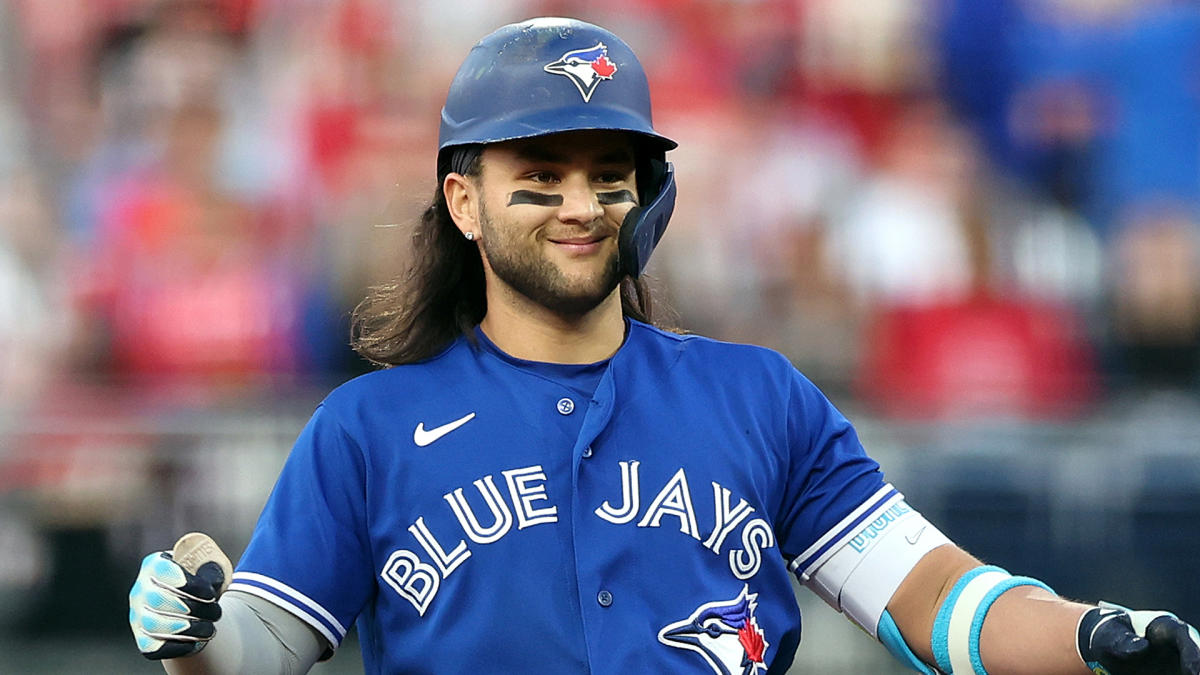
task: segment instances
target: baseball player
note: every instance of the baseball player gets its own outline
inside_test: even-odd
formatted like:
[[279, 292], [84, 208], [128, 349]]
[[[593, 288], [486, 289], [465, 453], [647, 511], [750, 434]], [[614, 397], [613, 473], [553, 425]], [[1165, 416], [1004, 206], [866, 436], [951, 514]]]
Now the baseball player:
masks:
[[1172, 614], [1064, 601], [1041, 582], [984, 565], [957, 547], [906, 502], [863, 450], [850, 423], [783, 356], [767, 350], [659, 330], [639, 277], [672, 212], [676, 183], [665, 153], [677, 144], [653, 129], [646, 76], [628, 45], [607, 30], [580, 21], [544, 18], [502, 27], [475, 45], [453, 81], [442, 113], [435, 196], [415, 234], [416, 262], [403, 284], [376, 293], [358, 312], [357, 348], [367, 357], [390, 367], [350, 381], [326, 397], [295, 444], [236, 571], [223, 568], [219, 550], [203, 537], [147, 557], [130, 595], [130, 622], [141, 652], [173, 673], [300, 673], [333, 654], [355, 621], [368, 673], [779, 673], [790, 667], [801, 633], [791, 574], [884, 645], [900, 662], [921, 673], [1110, 673], [1120, 675], [1200, 674], [1200, 635]]

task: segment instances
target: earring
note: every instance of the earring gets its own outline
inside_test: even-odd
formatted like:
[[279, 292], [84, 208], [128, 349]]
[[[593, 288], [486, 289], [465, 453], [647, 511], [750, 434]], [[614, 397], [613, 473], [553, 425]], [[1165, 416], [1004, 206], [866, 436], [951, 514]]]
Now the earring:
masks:
[[471, 231], [468, 231], [464, 233], [464, 237], [469, 241], [473, 241], [475, 238], [475, 233]]

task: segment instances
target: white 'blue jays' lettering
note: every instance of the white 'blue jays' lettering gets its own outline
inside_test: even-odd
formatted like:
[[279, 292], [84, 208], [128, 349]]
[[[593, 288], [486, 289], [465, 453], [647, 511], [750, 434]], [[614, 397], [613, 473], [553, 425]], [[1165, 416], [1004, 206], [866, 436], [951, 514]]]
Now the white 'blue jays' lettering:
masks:
[[[504, 499], [490, 474], [472, 482], [490, 511], [490, 524], [484, 526], [459, 487], [443, 495], [467, 537], [477, 544], [494, 544], [510, 533], [515, 511], [518, 529], [557, 522], [558, 506], [533, 504], [550, 500], [545, 488], [547, 477], [541, 465], [501, 471], [509, 487], [509, 501]], [[392, 553], [380, 574], [392, 589], [409, 601], [422, 616], [439, 591], [441, 581], [449, 576], [472, 555], [465, 541], [460, 539], [448, 553], [426, 524], [423, 517], [419, 517], [408, 529], [433, 564], [427, 563], [412, 550], [398, 549]], [[640, 500], [638, 461], [619, 461], [623, 503], [616, 509], [607, 500], [594, 510], [595, 515], [613, 524], [629, 524], [641, 513], [638, 528], [660, 528], [663, 516], [678, 518], [680, 532], [701, 541], [694, 506], [685, 470], [681, 467], [656, 494], [644, 512], [639, 511]], [[765, 519], [756, 518], [745, 524], [740, 537], [742, 548], [730, 551], [728, 557], [730, 571], [740, 580], [750, 579], [758, 572], [762, 561], [762, 551], [775, 545], [774, 534]], [[702, 546], [720, 556], [726, 537], [756, 510], [742, 498], [731, 510], [731, 491], [713, 481], [714, 513], [713, 526]]]

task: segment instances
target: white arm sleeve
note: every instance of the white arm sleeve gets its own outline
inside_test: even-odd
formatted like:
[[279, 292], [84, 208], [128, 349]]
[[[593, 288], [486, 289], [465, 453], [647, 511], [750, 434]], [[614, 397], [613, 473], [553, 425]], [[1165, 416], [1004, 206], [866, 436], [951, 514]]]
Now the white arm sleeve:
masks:
[[870, 513], [856, 514], [858, 521], [841, 542], [809, 567], [809, 571], [801, 576], [801, 581], [832, 607], [843, 613], [871, 635], [877, 637], [879, 621], [895, 591], [924, 555], [935, 548], [950, 543], [947, 537], [903, 501], [903, 496], [898, 494]]
[[330, 648], [327, 641], [305, 622], [280, 607], [263, 599], [234, 590], [226, 593], [220, 599], [222, 617], [216, 624], [217, 632], [202, 651], [194, 655], [163, 661], [166, 672], [172, 675], [192, 675], [202, 673], [213, 675], [237, 675], [244, 673], [290, 675], [306, 673]]

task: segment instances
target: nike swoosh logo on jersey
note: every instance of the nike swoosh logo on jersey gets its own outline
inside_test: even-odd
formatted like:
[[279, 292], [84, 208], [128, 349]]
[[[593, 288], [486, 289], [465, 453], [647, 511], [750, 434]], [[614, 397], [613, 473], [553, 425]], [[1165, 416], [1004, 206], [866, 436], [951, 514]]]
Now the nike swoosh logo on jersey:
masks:
[[418, 424], [413, 433], [413, 441], [417, 446], [424, 447], [429, 445], [449, 433], [464, 425], [476, 416], [476, 412], [472, 412], [456, 420], [431, 429], [425, 430], [423, 421]]
[[919, 540], [924, 532], [927, 526], [923, 526], [913, 535], [906, 535], [905, 540], [911, 545], [916, 545]]

